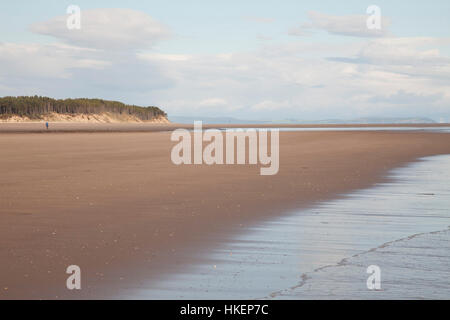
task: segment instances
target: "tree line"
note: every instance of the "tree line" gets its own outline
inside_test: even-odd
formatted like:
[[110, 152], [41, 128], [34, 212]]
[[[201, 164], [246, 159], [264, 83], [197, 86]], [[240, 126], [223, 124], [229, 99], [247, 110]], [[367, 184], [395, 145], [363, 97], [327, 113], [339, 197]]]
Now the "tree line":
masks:
[[141, 120], [151, 120], [160, 117], [167, 117], [167, 114], [159, 108], [154, 106], [144, 107], [129, 105], [116, 101], [110, 101], [99, 99], [88, 99], [84, 98], [74, 99], [53, 99], [48, 97], [36, 96], [21, 96], [17, 97], [4, 97], [0, 98], [0, 117], [5, 118], [15, 115], [16, 116], [27, 117], [31, 119], [39, 119], [44, 115], [52, 113], [65, 114], [96, 114], [109, 113], [134, 116]]

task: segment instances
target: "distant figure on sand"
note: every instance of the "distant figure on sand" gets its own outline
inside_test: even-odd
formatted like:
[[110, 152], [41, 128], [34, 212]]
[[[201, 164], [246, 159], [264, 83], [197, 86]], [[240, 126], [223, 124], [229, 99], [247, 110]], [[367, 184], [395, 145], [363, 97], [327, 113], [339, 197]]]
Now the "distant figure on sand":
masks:
[[47, 121], [45, 124], [47, 131], [49, 128], [49, 124]]

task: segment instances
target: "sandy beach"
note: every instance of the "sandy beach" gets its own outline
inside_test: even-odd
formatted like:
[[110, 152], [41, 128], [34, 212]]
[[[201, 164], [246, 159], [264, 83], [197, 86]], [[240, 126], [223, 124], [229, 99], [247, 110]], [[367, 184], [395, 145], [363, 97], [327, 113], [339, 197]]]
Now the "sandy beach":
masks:
[[[180, 128], [193, 129], [193, 124], [161, 123], [98, 123], [52, 122], [50, 125], [50, 131], [54, 133], [63, 133], [88, 132], [92, 133], [105, 132], [152, 132], [171, 131]], [[448, 128], [450, 124], [444, 123], [440, 124], [436, 123], [431, 124], [427, 123], [421, 124], [408, 123], [406, 124], [314, 124], [223, 124], [218, 125], [212, 124], [203, 124], [204, 128], [275, 128], [318, 129], [336, 128], [340, 130], [355, 128], [370, 129], [405, 128], [426, 128], [431, 129]], [[8, 123], [0, 123], [0, 133], [42, 133], [47, 132], [44, 121], [38, 121], [36, 122]]]
[[[221, 241], [218, 234], [232, 227], [248, 225], [265, 218], [279, 215], [289, 210], [311, 206], [321, 201], [337, 198], [344, 193], [370, 186], [383, 180], [390, 169], [412, 162], [421, 157], [450, 153], [450, 133], [403, 131], [362, 131], [280, 132], [280, 167], [277, 176], [261, 176], [257, 165], [174, 166], [170, 158], [171, 147], [170, 132], [175, 125], [153, 125], [152, 129], [143, 125], [63, 125], [55, 125], [53, 132], [45, 132], [40, 124], [9, 124], [0, 126], [0, 262], [0, 299], [108, 298], [126, 288], [137, 286], [145, 280], [157, 279], [169, 271], [184, 267], [176, 262], [180, 252], [205, 250]], [[82, 268], [83, 291], [66, 290], [66, 267], [74, 263]]]

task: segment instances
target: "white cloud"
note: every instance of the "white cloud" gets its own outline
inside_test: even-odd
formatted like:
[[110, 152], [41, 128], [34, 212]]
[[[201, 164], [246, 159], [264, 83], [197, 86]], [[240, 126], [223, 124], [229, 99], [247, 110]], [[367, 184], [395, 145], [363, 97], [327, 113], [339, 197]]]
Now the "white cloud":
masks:
[[202, 107], [220, 107], [225, 106], [227, 105], [227, 101], [225, 99], [219, 98], [210, 98], [200, 101], [198, 105]]
[[314, 30], [324, 30], [331, 34], [358, 37], [379, 37], [388, 35], [388, 29], [390, 24], [390, 20], [382, 16], [381, 19], [381, 29], [371, 29], [367, 28], [367, 23], [368, 15], [353, 15], [339, 16], [326, 14], [314, 11], [309, 11], [308, 16], [310, 21], [302, 24], [298, 27], [294, 27], [289, 30], [288, 34], [294, 36], [304, 36], [310, 34]]
[[[95, 9], [81, 11], [81, 30], [67, 30], [66, 25], [66, 17], [57, 17], [48, 21], [32, 25], [32, 31], [56, 37], [62, 43], [44, 44], [28, 44], [0, 43], [0, 69], [2, 73], [0, 84], [8, 89], [2, 93], [19, 95], [28, 94], [38, 94], [59, 97], [97, 97], [120, 100], [131, 103], [153, 104], [147, 97], [154, 90], [170, 87], [173, 83], [158, 66], [158, 61], [145, 61], [136, 56], [137, 49], [147, 48], [168, 35], [168, 29], [144, 13], [127, 9]], [[174, 56], [164, 56], [170, 60], [178, 59]]]
[[174, 62], [181, 61], [186, 61], [192, 58], [188, 55], [176, 54], [171, 54], [151, 53], [139, 53], [138, 52], [137, 57], [144, 60], [155, 61], [161, 60], [164, 61], [170, 61]]
[[69, 15], [64, 16], [60, 16], [45, 22], [36, 23], [31, 26], [31, 31], [41, 34], [52, 36], [70, 44], [77, 46], [92, 48], [109, 49], [119, 49], [123, 50], [145, 48], [152, 47], [157, 41], [167, 38], [170, 33], [169, 28], [154, 19], [145, 13], [129, 9], [104, 8], [104, 9], [81, 10], [81, 29], [68, 30], [66, 22]]
[[446, 43], [449, 44], [449, 40], [444, 39], [428, 38], [423, 37], [421, 38], [393, 38], [379, 39], [371, 41], [364, 46], [359, 54], [361, 58], [373, 64], [384, 65], [400, 65], [423, 66], [442, 66], [450, 64], [450, 58], [442, 56], [436, 47]]
[[[81, 39], [65, 34], [61, 35], [55, 25], [55, 19], [41, 25], [46, 26], [48, 33], [66, 42], [57, 44], [22, 44], [0, 43], [0, 86], [3, 94], [39, 94], [57, 97], [95, 97], [118, 100], [141, 105], [159, 105], [171, 115], [231, 116], [244, 119], [274, 119], [295, 118], [299, 119], [352, 118], [371, 115], [380, 116], [445, 114], [450, 104], [450, 60], [438, 50], [449, 43], [449, 39], [427, 38], [400, 38], [390, 37], [356, 41], [349, 43], [323, 43], [299, 41], [282, 44], [262, 46], [255, 51], [215, 54], [179, 54], [156, 52], [151, 48], [143, 49], [162, 38], [164, 33], [143, 31], [132, 32], [131, 24], [142, 25], [152, 20], [146, 14], [132, 23], [119, 21], [128, 31], [115, 30], [119, 33], [117, 39], [112, 30], [101, 27], [95, 33], [92, 29], [84, 30], [87, 39]], [[328, 30], [356, 32], [354, 27], [347, 27], [324, 25]], [[128, 50], [102, 50], [108, 48], [116, 48], [120, 45]], [[100, 34], [105, 35], [105, 40], [100, 40]], [[100, 26], [106, 26], [105, 22], [99, 22]]]
[[248, 21], [260, 23], [272, 23], [276, 20], [275, 19], [266, 17], [254, 16], [245, 16], [244, 19]]
[[[4, 94], [42, 94], [59, 97], [99, 97], [143, 105], [159, 105], [173, 115], [231, 116], [247, 119], [257, 118], [272, 119], [296, 118], [300, 119], [345, 118], [374, 115], [426, 115], [442, 113], [450, 102], [450, 63], [437, 49], [446, 39], [396, 38], [386, 38], [350, 45], [296, 43], [266, 46], [257, 51], [211, 55], [189, 55], [148, 52], [127, 52], [119, 54], [58, 44], [48, 45], [38, 45], [0, 44], [0, 67], [2, 74], [0, 85]], [[346, 59], [324, 59], [331, 52]]]
[[270, 111], [277, 110], [285, 108], [289, 108], [291, 106], [288, 102], [284, 101], [279, 101], [265, 100], [260, 102], [259, 102], [251, 106], [251, 109], [257, 111]]
[[106, 61], [93, 50], [89, 50], [56, 44], [43, 45], [39, 44], [28, 44], [0, 43], [0, 68], [3, 74], [13, 78], [20, 76], [25, 77], [62, 78], [70, 78], [72, 68], [96, 69], [103, 69], [111, 63]]
[[[176, 86], [165, 92], [156, 92], [156, 96], [162, 106], [166, 106], [171, 114], [188, 115], [192, 112], [202, 112], [205, 116], [228, 115], [229, 108], [211, 108], [200, 102], [212, 96], [226, 97], [227, 106], [234, 106], [236, 111], [233, 116], [247, 119], [254, 118], [276, 119], [291, 118], [307, 119], [334, 118], [355, 118], [361, 116], [413, 115], [428, 116], [442, 109], [450, 103], [450, 81], [441, 79], [446, 77], [445, 58], [434, 49], [420, 47], [424, 42], [418, 38], [400, 39], [389, 38], [392, 43], [401, 43], [412, 51], [405, 55], [404, 51], [397, 52], [393, 49], [385, 63], [347, 63], [352, 59], [363, 59], [361, 55], [371, 43], [364, 42], [348, 46], [327, 44], [307, 45], [300, 43], [266, 46], [260, 51], [222, 55], [194, 56], [188, 61], [177, 63], [164, 63], [163, 69], [177, 78]], [[400, 92], [408, 93], [415, 92], [419, 94], [418, 99], [403, 97], [409, 103], [399, 103], [396, 94]], [[343, 55], [347, 60], [328, 60], [324, 58], [330, 52]], [[416, 53], [417, 60], [404, 61], [406, 65], [396, 65], [406, 56], [414, 57]], [[442, 39], [426, 40], [429, 46], [438, 46]], [[441, 63], [432, 66], [433, 73], [422, 74], [430, 66], [432, 61]], [[174, 97], [184, 97], [182, 104], [175, 102]], [[419, 61], [426, 61], [426, 67], [421, 65]], [[373, 52], [373, 60], [380, 57]], [[387, 52], [380, 49], [380, 55]], [[372, 41], [380, 41], [389, 39], [378, 39]]]
[[413, 76], [417, 79], [423, 78], [436, 80], [441, 79], [450, 80], [450, 58], [441, 54], [438, 48], [442, 46], [450, 44], [450, 39], [444, 38], [416, 37], [414, 38], [390, 38], [376, 39], [365, 43], [354, 57], [335, 58], [331, 58], [331, 60], [363, 65], [366, 64], [372, 65], [378, 69], [408, 76]]
[[412, 92], [407, 92], [400, 90], [394, 94], [387, 96], [375, 96], [370, 98], [370, 102], [381, 103], [399, 104], [418, 105], [424, 105], [424, 106], [432, 104], [437, 101], [443, 98], [443, 93], [429, 94], [420, 94]]
[[[127, 102], [127, 96], [138, 96], [143, 93], [148, 95], [151, 91], [172, 85], [172, 80], [168, 79], [154, 62], [146, 62], [136, 57], [135, 53], [129, 52], [119, 54], [58, 44], [28, 44], [0, 43], [0, 68], [1, 72], [0, 85], [7, 88], [1, 92], [6, 95], [47, 95], [55, 97], [98, 97], [108, 99], [117, 99]], [[143, 103], [152, 104], [146, 98]]]

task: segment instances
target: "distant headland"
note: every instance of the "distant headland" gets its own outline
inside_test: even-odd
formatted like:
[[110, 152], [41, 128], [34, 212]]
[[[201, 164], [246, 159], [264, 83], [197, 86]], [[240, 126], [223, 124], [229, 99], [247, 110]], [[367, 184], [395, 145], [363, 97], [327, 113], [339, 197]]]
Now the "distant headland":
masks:
[[47, 97], [35, 96], [20, 96], [18, 97], [4, 97], [0, 98], [0, 122], [36, 122], [41, 121], [64, 122], [82, 122], [103, 123], [126, 122], [142, 122], [169, 123], [166, 113], [158, 107], [153, 106], [143, 107], [133, 105], [129, 105], [116, 101], [111, 101], [100, 99], [89, 99], [85, 98], [71, 99], [55, 99]]

